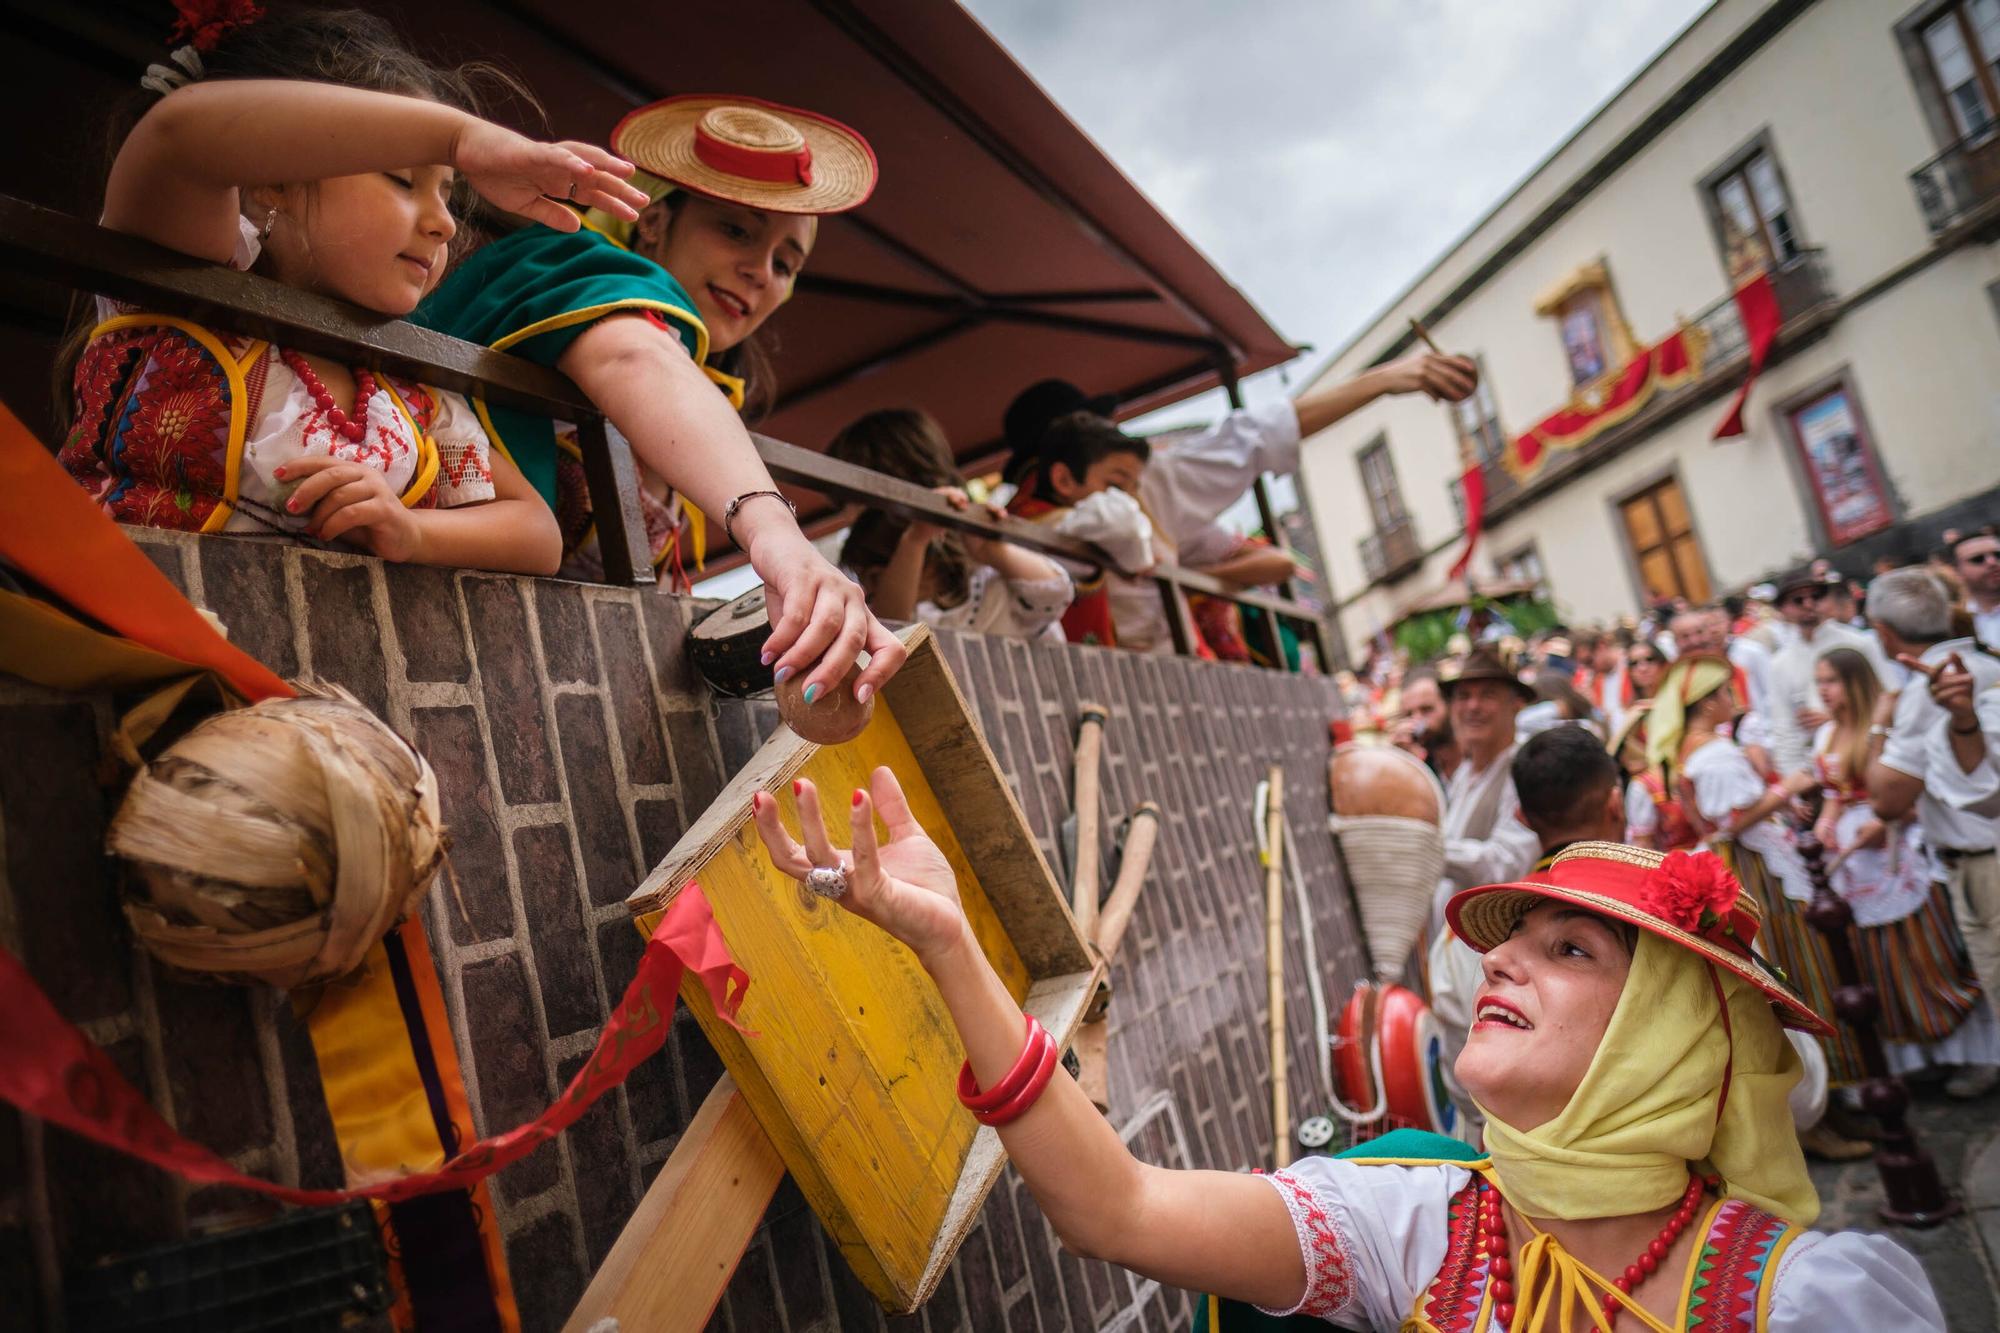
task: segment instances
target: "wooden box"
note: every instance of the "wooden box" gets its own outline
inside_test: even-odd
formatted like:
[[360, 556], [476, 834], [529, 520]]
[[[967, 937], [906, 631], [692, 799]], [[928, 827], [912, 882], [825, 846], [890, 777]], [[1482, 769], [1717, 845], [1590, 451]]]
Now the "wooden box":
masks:
[[950, 859], [973, 931], [1016, 999], [1067, 1046], [1100, 979], [1066, 902], [927, 627], [904, 631], [909, 661], [882, 692], [869, 728], [847, 745], [818, 747], [781, 726], [627, 902], [646, 934], [683, 884], [699, 881], [734, 957], [753, 979], [738, 1018], [755, 1039], [719, 1022], [699, 984], [681, 992], [823, 1224], [861, 1279], [891, 1313], [912, 1312], [930, 1296], [1004, 1163], [996, 1132], [979, 1126], [955, 1099], [955, 1079], [964, 1055], [942, 1000], [912, 954], [889, 936], [775, 870], [751, 823], [751, 797], [760, 788], [777, 795], [796, 834], [789, 785], [800, 774], [816, 783], [835, 845], [848, 843], [848, 795], [879, 764], [894, 770], [920, 823]]

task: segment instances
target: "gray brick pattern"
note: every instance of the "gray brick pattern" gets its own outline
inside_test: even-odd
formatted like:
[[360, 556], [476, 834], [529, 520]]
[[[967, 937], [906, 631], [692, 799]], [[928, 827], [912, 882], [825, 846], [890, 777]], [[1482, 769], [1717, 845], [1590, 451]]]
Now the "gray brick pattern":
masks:
[[[686, 668], [680, 643], [697, 604], [652, 593], [405, 567], [255, 541], [133, 534], [190, 598], [219, 612], [237, 642], [284, 674], [315, 675], [347, 686], [423, 747], [438, 773], [463, 901], [441, 888], [424, 908], [478, 1130], [491, 1134], [541, 1110], [583, 1059], [642, 948], [621, 900], [776, 723], [769, 704], [714, 700]], [[1166, 810], [1153, 875], [1115, 970], [1111, 1038], [1113, 1117], [1139, 1156], [1162, 1164], [1239, 1168], [1269, 1164], [1262, 876], [1255, 854], [1250, 795], [1270, 762], [1285, 763], [1292, 823], [1314, 900], [1325, 983], [1336, 998], [1362, 973], [1344, 889], [1335, 878], [1323, 816], [1330, 690], [1323, 682], [1173, 659], [943, 635], [942, 646], [1051, 863], [1068, 803], [1075, 705], [1085, 697], [1110, 704], [1103, 787], [1110, 822], [1147, 797]], [[183, 985], [159, 975], [131, 945], [116, 911], [114, 872], [99, 850], [118, 776], [106, 753], [112, 706], [0, 680], [0, 938], [176, 1124], [250, 1171], [309, 1184], [335, 1184], [339, 1166], [304, 1029], [280, 996]], [[782, 1187], [709, 1326], [742, 1332], [901, 1328], [1036, 1331], [1185, 1328], [1189, 1297], [1064, 1253], [1013, 1173], [1007, 1174], [927, 1310], [888, 1321], [850, 1273], [789, 1180]], [[666, 1049], [555, 1144], [495, 1177], [493, 1193], [527, 1330], [556, 1329], [719, 1073], [720, 1062], [683, 1009]], [[217, 1221], [251, 1221], [267, 1206], [226, 1191], [189, 1191], [162, 1174], [0, 1111], [0, 1291], [14, 1310], [49, 1311], [65, 1270]], [[1287, 957], [1294, 1118], [1319, 1110], [1302, 952]]]

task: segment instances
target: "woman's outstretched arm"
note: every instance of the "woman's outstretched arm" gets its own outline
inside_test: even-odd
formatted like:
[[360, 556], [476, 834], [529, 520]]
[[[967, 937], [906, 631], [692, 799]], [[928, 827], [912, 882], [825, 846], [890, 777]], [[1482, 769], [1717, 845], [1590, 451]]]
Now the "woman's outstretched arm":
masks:
[[[1011, 1159], [1066, 1247], [1079, 1255], [1107, 1260], [1167, 1284], [1281, 1309], [1295, 1305], [1307, 1288], [1304, 1261], [1288, 1211], [1271, 1184], [1241, 1173], [1163, 1169], [1138, 1161], [1073, 1080], [1059, 1072], [1029, 1111], [997, 1131]], [[950, 866], [916, 822], [892, 773], [879, 767], [871, 777], [872, 792], [854, 791], [851, 801], [852, 852], [834, 848], [825, 839], [817, 792], [807, 780], [798, 785], [798, 816], [807, 841], [802, 848], [785, 829], [775, 798], [764, 792], [755, 797], [756, 824], [779, 870], [800, 878], [813, 866], [848, 865], [850, 886], [840, 903], [909, 946], [936, 984], [965, 1046], [974, 1077], [982, 1087], [993, 1087], [1015, 1063], [1024, 1043], [1022, 1012], [992, 968], [965, 921]], [[873, 825], [878, 811], [890, 837], [878, 848]], [[933, 1069], [924, 1076], [951, 1080], [957, 1071]]]

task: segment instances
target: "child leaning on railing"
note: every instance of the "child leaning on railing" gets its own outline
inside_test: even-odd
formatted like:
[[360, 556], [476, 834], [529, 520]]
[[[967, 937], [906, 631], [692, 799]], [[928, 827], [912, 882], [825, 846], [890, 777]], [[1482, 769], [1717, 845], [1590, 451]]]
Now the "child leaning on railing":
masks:
[[[499, 207], [566, 230], [578, 224], [552, 197], [570, 197], [630, 216], [645, 197], [625, 181], [632, 167], [590, 145], [538, 143], [480, 118], [466, 71], [437, 69], [407, 51], [383, 21], [359, 12], [299, 9], [241, 24], [210, 24], [141, 82], [151, 97], [117, 153], [104, 193], [103, 226], [397, 318], [408, 314], [444, 274], [466, 186]], [[274, 532], [348, 543], [386, 559], [545, 574], [557, 568], [561, 541], [554, 515], [504, 454], [493, 452], [478, 417], [459, 395], [100, 298], [75, 360], [73, 412], [60, 457], [110, 515], [125, 522], [203, 532]]]
[[[1075, 595], [1070, 574], [1054, 560], [1003, 541], [899, 519], [881, 510], [866, 510], [856, 519], [842, 548], [841, 563], [865, 589], [871, 612], [884, 619], [914, 621], [1008, 637], [1062, 639], [1058, 623]], [[871, 413], [846, 426], [827, 449], [833, 458], [933, 489], [960, 511], [972, 506], [939, 423], [919, 410], [896, 409]], [[1000, 518], [1003, 511], [988, 505], [990, 516]]]

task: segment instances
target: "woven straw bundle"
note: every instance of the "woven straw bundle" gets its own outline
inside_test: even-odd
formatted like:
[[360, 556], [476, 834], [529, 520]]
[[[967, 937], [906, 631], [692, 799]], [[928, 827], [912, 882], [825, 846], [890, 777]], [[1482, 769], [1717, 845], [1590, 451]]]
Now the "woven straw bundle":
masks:
[[433, 880], [446, 848], [433, 771], [419, 753], [350, 695], [334, 687], [303, 687], [299, 698], [271, 700], [209, 718], [138, 772], [110, 828], [107, 844], [133, 872], [125, 912], [142, 945], [164, 963], [215, 980], [295, 987], [335, 978], [353, 969], [377, 940], [413, 910]]
[[1403, 978], [1404, 964], [1431, 915], [1434, 894], [1446, 862], [1441, 820], [1446, 800], [1438, 780], [1422, 762], [1392, 746], [1342, 746], [1329, 767], [1335, 810], [1328, 820], [1352, 886], [1378, 981], [1393, 982]]

